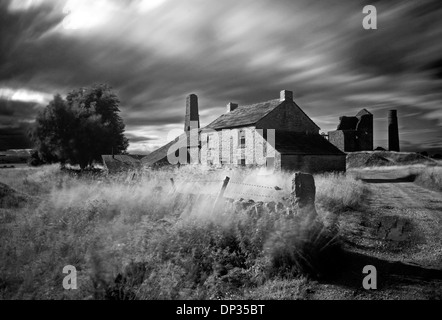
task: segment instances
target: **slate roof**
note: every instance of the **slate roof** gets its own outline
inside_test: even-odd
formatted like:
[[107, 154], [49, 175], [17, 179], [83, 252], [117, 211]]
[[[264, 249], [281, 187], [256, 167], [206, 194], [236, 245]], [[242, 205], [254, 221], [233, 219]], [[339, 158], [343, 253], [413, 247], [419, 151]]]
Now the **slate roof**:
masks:
[[131, 157], [137, 160], [140, 160], [146, 156], [147, 155], [134, 154], [130, 154], [130, 158]]
[[[178, 137], [146, 156], [145, 156], [141, 159], [141, 163], [144, 165], [150, 166], [155, 164], [156, 163], [162, 163], [160, 162], [168, 163], [167, 156], [177, 151], [177, 147], [172, 149], [170, 148], [181, 139], [187, 138], [187, 146], [191, 145], [190, 137], [188, 135], [186, 138], [186, 134], [183, 134]], [[201, 132], [201, 129], [199, 129], [199, 132]]]
[[143, 165], [150, 166], [158, 162], [167, 158], [168, 152], [171, 146], [177, 142], [178, 142], [179, 138], [178, 136], [177, 138], [173, 140], [165, 145], [154, 151], [140, 160]]
[[297, 154], [304, 155], [302, 154], [321, 155], [345, 155], [345, 153], [340, 150], [325, 138], [318, 134], [309, 134], [285, 131], [278, 131], [278, 129], [275, 133], [275, 149], [282, 154]]
[[115, 172], [133, 169], [138, 169], [141, 165], [141, 161], [129, 155], [102, 155], [102, 157], [103, 163], [106, 169], [110, 172]]
[[256, 123], [272, 111], [282, 103], [278, 98], [274, 100], [268, 101], [250, 105], [240, 106], [235, 110], [222, 115], [215, 120], [206, 127], [214, 130], [226, 128], [232, 128], [236, 127], [252, 125]]

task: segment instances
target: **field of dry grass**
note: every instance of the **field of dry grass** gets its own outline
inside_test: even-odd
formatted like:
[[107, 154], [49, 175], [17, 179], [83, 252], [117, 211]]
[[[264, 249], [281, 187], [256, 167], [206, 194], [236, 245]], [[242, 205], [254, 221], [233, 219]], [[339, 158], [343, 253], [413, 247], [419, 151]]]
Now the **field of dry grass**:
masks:
[[437, 166], [439, 167], [427, 167], [415, 170], [414, 171], [413, 173], [416, 174], [416, 178], [415, 182], [420, 185], [425, 187], [439, 191], [442, 191], [442, 166]]
[[[172, 176], [177, 183], [186, 180], [221, 180], [227, 175], [233, 181], [280, 187], [282, 193], [290, 194], [291, 175], [282, 173], [269, 176], [253, 170], [235, 171], [198, 171], [183, 168], [172, 171], [160, 171], [148, 172], [135, 182], [127, 183], [127, 175], [108, 177], [95, 173], [77, 175], [61, 170], [57, 165], [38, 168], [5, 169], [0, 172], [0, 180], [2, 184], [0, 210], [0, 299], [230, 299], [286, 299], [305, 298], [310, 282], [301, 271], [300, 258], [293, 253], [297, 250], [306, 250], [304, 238], [313, 236], [293, 223], [288, 216], [273, 214], [251, 215], [245, 211], [229, 210], [212, 214], [213, 199], [171, 193], [169, 180]], [[343, 212], [361, 209], [368, 192], [363, 183], [348, 175], [316, 175], [318, 212], [325, 227], [314, 234], [316, 246], [327, 247], [322, 242], [338, 236], [338, 226], [334, 224]], [[78, 273], [78, 290], [67, 291], [62, 288], [63, 268], [66, 264], [76, 266]]]

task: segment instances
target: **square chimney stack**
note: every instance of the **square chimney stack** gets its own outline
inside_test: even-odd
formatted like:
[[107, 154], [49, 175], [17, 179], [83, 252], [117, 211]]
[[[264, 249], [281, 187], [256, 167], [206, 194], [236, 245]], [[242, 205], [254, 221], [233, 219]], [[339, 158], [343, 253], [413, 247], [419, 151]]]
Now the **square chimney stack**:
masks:
[[288, 90], [282, 90], [280, 93], [280, 100], [281, 102], [286, 101], [292, 101], [293, 103], [293, 92]]
[[197, 127], [199, 130], [200, 126], [199, 114], [198, 105], [198, 99], [197, 95], [193, 94], [190, 94], [186, 99], [186, 107], [185, 122], [184, 131], [187, 132], [194, 128], [191, 126], [192, 122], [198, 122]]
[[227, 112], [231, 112], [238, 108], [238, 104], [237, 103], [233, 103], [231, 102], [227, 104]]

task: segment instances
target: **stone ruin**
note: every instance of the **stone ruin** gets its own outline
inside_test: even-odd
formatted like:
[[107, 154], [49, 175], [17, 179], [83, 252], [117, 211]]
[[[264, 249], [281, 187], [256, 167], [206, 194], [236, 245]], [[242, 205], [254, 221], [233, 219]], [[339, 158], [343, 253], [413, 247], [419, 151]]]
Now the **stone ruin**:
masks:
[[[250, 215], [259, 217], [264, 214], [280, 214], [297, 217], [308, 223], [313, 221], [317, 218], [317, 214], [315, 206], [315, 200], [316, 190], [314, 178], [311, 174], [298, 172], [293, 175], [292, 182], [292, 188], [290, 196], [284, 198], [279, 202], [272, 201], [270, 202], [255, 201], [252, 199], [244, 199], [242, 198], [238, 200], [230, 199], [226, 199], [232, 204], [234, 211], [245, 211]], [[226, 205], [225, 210], [232, 209], [227, 207]]]
[[363, 109], [355, 116], [343, 116], [339, 118], [340, 120], [337, 130], [328, 132], [329, 143], [330, 142], [344, 152], [369, 151], [373, 151], [373, 116], [367, 109]]

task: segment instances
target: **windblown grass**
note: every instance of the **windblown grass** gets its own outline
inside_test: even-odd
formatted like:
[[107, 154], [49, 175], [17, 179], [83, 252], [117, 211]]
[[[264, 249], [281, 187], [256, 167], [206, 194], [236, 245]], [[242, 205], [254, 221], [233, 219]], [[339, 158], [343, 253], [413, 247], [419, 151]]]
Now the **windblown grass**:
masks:
[[360, 181], [355, 179], [353, 176], [349, 175], [332, 173], [316, 176], [315, 179], [317, 190], [316, 198], [318, 203], [323, 209], [331, 212], [338, 213], [352, 210], [357, 211], [363, 209], [365, 201], [369, 192], [367, 187]]
[[437, 191], [442, 191], [442, 166], [437, 166], [439, 167], [426, 167], [422, 169], [417, 171], [416, 174], [417, 174], [415, 182], [416, 183], [427, 188], [436, 190]]
[[[317, 276], [325, 273], [323, 260], [335, 252], [339, 231], [335, 225], [326, 223], [328, 214], [337, 214], [362, 205], [366, 191], [361, 183], [343, 175], [316, 175], [317, 195], [321, 224], [316, 228], [303, 227], [290, 217], [274, 214], [251, 216], [244, 211], [212, 213], [213, 198], [172, 194], [169, 179], [223, 179], [226, 175], [244, 182], [280, 186], [288, 196], [290, 192], [291, 176], [283, 173], [270, 176], [260, 176], [255, 170], [233, 171], [197, 171], [186, 168], [148, 172], [134, 183], [127, 183], [127, 175], [104, 177], [94, 173], [78, 175], [60, 171], [56, 165], [37, 169], [6, 170], [1, 172], [1, 182], [31, 197], [32, 201], [25, 202], [18, 208], [2, 204], [0, 210], [0, 299], [11, 299], [216, 299], [263, 297], [265, 288], [279, 286], [294, 277]], [[66, 264], [77, 267], [79, 289], [68, 291], [62, 288], [63, 268]], [[289, 294], [274, 291], [269, 297]], [[297, 285], [300, 291], [298, 297], [302, 298], [302, 285]]]

